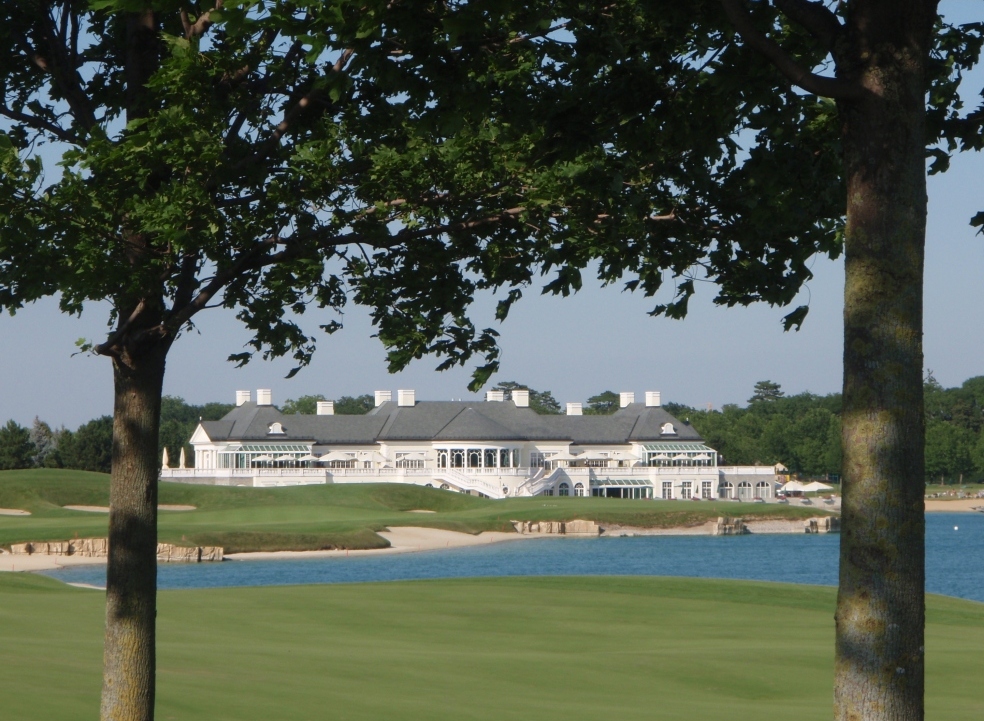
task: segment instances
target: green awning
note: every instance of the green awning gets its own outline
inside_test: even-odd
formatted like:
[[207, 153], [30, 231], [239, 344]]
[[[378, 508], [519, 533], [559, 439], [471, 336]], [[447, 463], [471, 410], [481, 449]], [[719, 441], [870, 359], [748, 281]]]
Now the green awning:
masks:
[[609, 486], [612, 487], [625, 487], [648, 486], [653, 485], [647, 480], [643, 480], [627, 478], [623, 479], [617, 478], [602, 478], [598, 479], [591, 479], [590, 486], [595, 487]]
[[684, 452], [694, 452], [715, 453], [716, 451], [702, 443], [666, 442], [660, 442], [656, 443], [650, 443], [644, 444], [643, 448], [647, 451], [656, 452], [673, 452], [677, 453]]
[[248, 453], [252, 452], [267, 453], [271, 452], [282, 453], [305, 453], [309, 452], [310, 444], [294, 443], [246, 443], [237, 448], [231, 448], [224, 452], [237, 453]]

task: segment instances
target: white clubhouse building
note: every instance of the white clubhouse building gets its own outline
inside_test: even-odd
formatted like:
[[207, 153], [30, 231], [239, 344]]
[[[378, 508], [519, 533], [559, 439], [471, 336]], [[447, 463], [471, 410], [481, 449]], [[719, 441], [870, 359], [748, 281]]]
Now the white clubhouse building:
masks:
[[581, 403], [567, 403], [567, 415], [539, 415], [529, 408], [529, 391], [514, 390], [507, 401], [502, 391], [488, 391], [485, 401], [417, 401], [413, 390], [400, 390], [394, 403], [391, 391], [375, 391], [375, 408], [365, 415], [335, 415], [332, 401], [319, 402], [317, 415], [284, 415], [273, 405], [271, 390], [260, 389], [253, 402], [250, 391], [237, 391], [236, 407], [220, 421], [201, 421], [190, 441], [195, 450], [194, 468], [169, 468], [165, 460], [160, 476], [163, 481], [261, 487], [335, 483], [409, 483], [497, 498], [541, 495], [681, 499], [772, 499], [778, 480], [773, 466], [719, 467], [718, 456], [689, 424], [672, 417], [660, 404], [660, 392], [646, 392], [644, 403], [635, 402], [634, 392], [620, 393], [620, 409], [611, 415], [582, 415]]

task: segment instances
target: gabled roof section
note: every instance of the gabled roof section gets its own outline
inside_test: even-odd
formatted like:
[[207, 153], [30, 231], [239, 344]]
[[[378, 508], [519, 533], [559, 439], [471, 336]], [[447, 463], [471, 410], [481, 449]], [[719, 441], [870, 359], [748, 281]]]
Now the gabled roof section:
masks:
[[499, 423], [479, 413], [473, 408], [466, 408], [459, 413], [443, 428], [434, 436], [434, 440], [458, 441], [475, 440], [522, 440], [523, 436], [515, 430], [507, 428]]
[[229, 431], [232, 427], [232, 423], [225, 421], [208, 421], [204, 422], [200, 422], [190, 439], [190, 443], [205, 443], [213, 440], [213, 436], [207, 430], [206, 425], [215, 429], [216, 435], [227, 437]]
[[[702, 441], [702, 438], [693, 427], [680, 421], [670, 414], [663, 407], [646, 407], [643, 403], [632, 404], [622, 411], [631, 409], [636, 412], [636, 419], [628, 439], [633, 442], [656, 441]], [[668, 423], [672, 424], [675, 434], [663, 433], [664, 426]]]

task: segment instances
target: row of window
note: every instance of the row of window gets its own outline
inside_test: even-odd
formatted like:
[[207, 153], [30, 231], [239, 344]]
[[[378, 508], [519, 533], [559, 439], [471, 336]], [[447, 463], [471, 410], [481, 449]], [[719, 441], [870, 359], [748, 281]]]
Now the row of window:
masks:
[[[680, 497], [686, 500], [693, 499], [695, 491], [695, 482], [689, 481], [683, 481], [680, 485]], [[707, 500], [712, 499], [713, 482], [709, 481], [701, 481], [700, 490], [700, 498]], [[663, 481], [661, 489], [661, 498], [669, 500], [674, 498], [673, 489], [673, 483], [668, 481]]]
[[[571, 486], [565, 482], [561, 482], [557, 488], [557, 496], [571, 496]], [[584, 485], [579, 482], [574, 484], [573, 491], [574, 491], [573, 495], [576, 497], [584, 497]], [[548, 489], [542, 495], [553, 496], [553, 489]]]
[[438, 468], [504, 468], [520, 466], [520, 449], [475, 449], [454, 448], [438, 450]]

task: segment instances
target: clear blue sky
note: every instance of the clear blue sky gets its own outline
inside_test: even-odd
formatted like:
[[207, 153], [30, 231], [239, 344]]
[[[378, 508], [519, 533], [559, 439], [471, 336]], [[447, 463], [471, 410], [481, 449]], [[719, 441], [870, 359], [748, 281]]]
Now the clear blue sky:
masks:
[[[501, 327], [502, 371], [492, 380], [519, 380], [541, 390], [551, 390], [560, 402], [583, 400], [602, 390], [661, 390], [663, 399], [699, 406], [745, 403], [756, 380], [769, 379], [779, 382], [787, 392], [839, 392], [841, 383], [843, 263], [817, 258], [813, 268], [816, 276], [797, 303], [808, 302], [812, 309], [801, 332], [783, 333], [780, 321], [786, 310], [764, 306], [729, 309], [712, 307], [713, 287], [701, 285], [685, 322], [646, 316], [654, 302], [613, 287], [602, 289], [586, 277], [585, 290], [571, 298], [540, 297], [533, 288]], [[317, 392], [331, 398], [397, 388], [416, 388], [418, 399], [467, 398], [468, 370], [435, 373], [436, 360], [425, 358], [397, 376], [387, 375], [383, 351], [364, 312], [352, 306], [344, 317], [344, 330], [320, 340], [313, 364], [288, 381], [284, 377], [293, 365], [289, 360], [266, 362], [258, 359], [238, 370], [225, 357], [243, 349], [247, 336], [230, 312], [212, 310], [199, 314], [197, 332], [180, 338], [170, 353], [164, 391], [192, 402], [233, 401], [235, 389], [273, 388], [274, 402]], [[984, 242], [967, 221], [984, 207], [984, 157], [966, 155], [956, 158], [949, 174], [931, 178], [925, 292], [925, 364], [946, 387], [984, 373]], [[0, 424], [11, 418], [27, 426], [36, 415], [56, 426], [74, 427], [94, 417], [112, 412], [112, 374], [109, 359], [74, 354], [76, 338], [99, 339], [105, 330], [106, 308], [95, 304], [79, 319], [60, 315], [55, 300], [45, 300], [10, 317], [0, 315]], [[475, 324], [492, 325], [490, 301], [478, 305]], [[314, 329], [325, 320], [309, 312], [305, 321]]]

